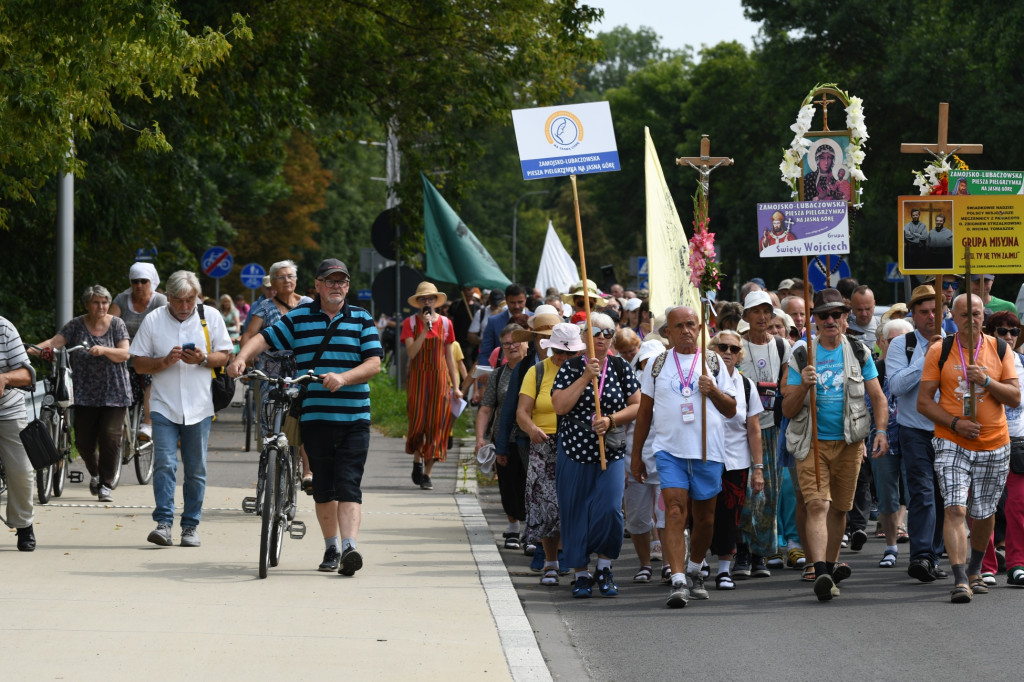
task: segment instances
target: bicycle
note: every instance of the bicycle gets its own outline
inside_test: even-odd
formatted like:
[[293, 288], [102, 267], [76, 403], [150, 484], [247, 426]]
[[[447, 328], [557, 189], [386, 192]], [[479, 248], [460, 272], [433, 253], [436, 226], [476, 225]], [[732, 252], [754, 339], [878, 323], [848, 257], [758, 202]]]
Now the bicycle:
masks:
[[120, 461], [115, 470], [111, 488], [116, 488], [120, 479], [122, 465], [127, 465], [134, 460], [134, 466], [137, 479], [140, 485], [146, 485], [151, 482], [154, 468], [154, 444], [151, 438], [145, 439], [139, 438], [144, 410], [144, 400], [140, 399], [132, 404], [126, 411], [123, 424]]
[[259, 424], [257, 416], [256, 403], [256, 398], [253, 383], [243, 377], [241, 379], [245, 386], [243, 397], [243, 406], [242, 419], [245, 435], [245, 445], [244, 452], [250, 452], [253, 433], [255, 430], [257, 442], [259, 439]]
[[40, 356], [51, 363], [50, 376], [43, 378], [44, 388], [43, 404], [38, 416], [48, 427], [55, 446], [60, 456], [57, 462], [43, 469], [36, 470], [36, 480], [38, 499], [41, 504], [47, 504], [52, 496], [61, 497], [68, 479], [75, 483], [83, 482], [83, 474], [77, 471], [70, 472], [69, 467], [72, 460], [71, 445], [70, 411], [73, 406], [73, 392], [71, 388], [72, 371], [69, 360], [72, 353], [88, 349], [88, 345], [82, 344], [77, 346], [54, 349], [43, 349], [33, 344], [26, 344], [26, 348], [31, 348], [40, 352]]
[[261, 533], [259, 563], [259, 578], [266, 578], [269, 567], [275, 567], [279, 563], [285, 531], [293, 539], [302, 539], [306, 532], [305, 523], [294, 520], [297, 508], [297, 493], [301, 486], [297, 447], [291, 446], [281, 428], [293, 400], [297, 398], [303, 385], [322, 381], [311, 372], [295, 378], [270, 378], [263, 371], [253, 369], [245, 374], [244, 378], [264, 380], [270, 389], [266, 409], [271, 431], [264, 436], [259, 462], [256, 496], [244, 498], [242, 506], [244, 512], [261, 516]]

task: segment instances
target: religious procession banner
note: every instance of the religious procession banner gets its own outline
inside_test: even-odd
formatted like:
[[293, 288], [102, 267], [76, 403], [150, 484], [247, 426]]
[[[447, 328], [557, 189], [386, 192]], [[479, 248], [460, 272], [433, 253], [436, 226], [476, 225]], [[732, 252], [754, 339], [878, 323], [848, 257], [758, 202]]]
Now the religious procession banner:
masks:
[[659, 158], [648, 128], [645, 127], [646, 232], [649, 288], [649, 305], [652, 315], [656, 317], [662, 315], [665, 309], [672, 306], [685, 305], [697, 310], [701, 310], [700, 293], [691, 282], [690, 255], [689, 245], [674, 202], [665, 180]]
[[524, 180], [615, 171], [620, 170], [619, 159], [608, 101], [517, 110], [511, 110]]
[[758, 249], [761, 257], [812, 256], [831, 254], [846, 254], [850, 252], [849, 226], [847, 204], [845, 200], [773, 203], [758, 203], [757, 210]]
[[503, 289], [511, 283], [488, 252], [427, 178], [421, 173], [424, 195], [424, 229], [426, 260], [425, 276], [437, 282], [455, 283], [462, 287], [474, 286]]
[[954, 274], [966, 272], [965, 249], [969, 246], [972, 256], [971, 268], [974, 273], [1005, 274], [1024, 272], [1024, 249], [1020, 246], [1024, 238], [1024, 195], [939, 195], [898, 197], [900, 271], [906, 274]]
[[1007, 194], [1024, 194], [1024, 171], [959, 170], [951, 170], [948, 175], [948, 181], [949, 193], [954, 195]]

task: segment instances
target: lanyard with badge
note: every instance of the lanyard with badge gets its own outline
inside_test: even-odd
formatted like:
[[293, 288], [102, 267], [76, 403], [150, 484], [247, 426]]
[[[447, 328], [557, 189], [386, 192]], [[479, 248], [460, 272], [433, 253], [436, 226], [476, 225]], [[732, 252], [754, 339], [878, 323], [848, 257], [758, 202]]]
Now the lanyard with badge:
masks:
[[[963, 393], [963, 408], [962, 412], [964, 417], [972, 417], [972, 412], [970, 383], [967, 373], [967, 365], [963, 353], [963, 348], [960, 342], [959, 336], [957, 333], [956, 341], [961, 362], [961, 370], [967, 391]], [[977, 361], [982, 343], [982, 335], [979, 334], [979, 339], [976, 347], [972, 364], [977, 364]]]
[[[690, 385], [697, 363], [698, 355], [695, 353], [689, 372], [684, 381], [680, 364], [678, 360], [678, 353], [673, 349], [673, 357], [677, 370], [680, 383], [680, 391], [684, 399], [689, 399], [693, 393]], [[695, 418], [694, 406], [692, 401], [688, 400], [680, 405], [682, 420], [687, 423], [694, 422]]]

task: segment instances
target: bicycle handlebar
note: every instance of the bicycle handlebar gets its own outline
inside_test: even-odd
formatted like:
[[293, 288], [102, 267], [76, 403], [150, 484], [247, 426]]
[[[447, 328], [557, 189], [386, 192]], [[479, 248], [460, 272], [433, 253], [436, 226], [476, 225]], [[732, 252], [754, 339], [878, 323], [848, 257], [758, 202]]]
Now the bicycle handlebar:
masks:
[[256, 379], [270, 382], [281, 386], [288, 385], [303, 385], [311, 383], [323, 383], [322, 377], [315, 375], [311, 369], [306, 374], [291, 378], [285, 377], [271, 378], [262, 371], [257, 369], [251, 369], [237, 378], [242, 379]]
[[90, 346], [85, 343], [80, 344], [76, 346], [70, 347], [65, 346], [60, 348], [43, 348], [35, 344], [29, 344], [27, 343], [23, 345], [27, 349], [32, 349], [39, 352], [39, 357], [45, 361], [52, 362], [55, 352], [63, 352], [69, 355], [75, 351], [84, 350], [88, 350]]

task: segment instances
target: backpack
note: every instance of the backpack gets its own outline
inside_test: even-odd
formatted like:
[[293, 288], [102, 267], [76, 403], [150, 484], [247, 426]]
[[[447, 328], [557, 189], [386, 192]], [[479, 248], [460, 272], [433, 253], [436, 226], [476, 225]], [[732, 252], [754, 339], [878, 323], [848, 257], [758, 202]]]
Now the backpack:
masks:
[[[669, 351], [665, 350], [654, 359], [652, 369], [652, 378], [654, 381], [653, 386], [656, 391], [656, 380], [663, 367]], [[714, 377], [718, 377], [720, 370], [720, 364], [718, 361], [718, 355], [712, 351], [706, 352], [706, 358], [708, 365], [711, 369]]]
[[[942, 349], [938, 363], [940, 373], [950, 353], [955, 335], [955, 334], [947, 335], [943, 340]], [[917, 336], [915, 332], [911, 331], [904, 335], [906, 342], [906, 356], [908, 364], [910, 363], [917, 344]], [[1006, 352], [1007, 344], [1001, 339], [996, 336], [998, 356], [1001, 362]]]

